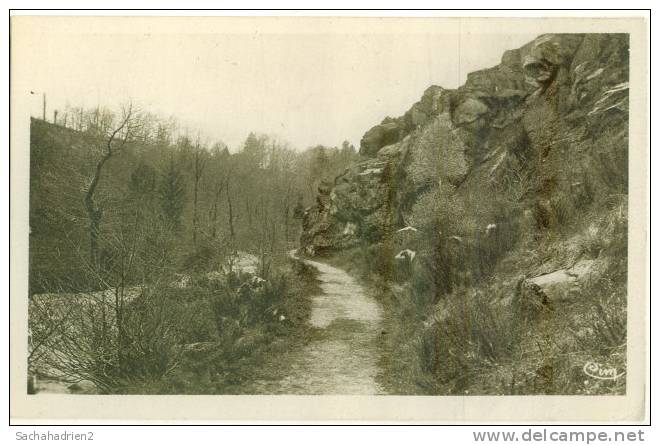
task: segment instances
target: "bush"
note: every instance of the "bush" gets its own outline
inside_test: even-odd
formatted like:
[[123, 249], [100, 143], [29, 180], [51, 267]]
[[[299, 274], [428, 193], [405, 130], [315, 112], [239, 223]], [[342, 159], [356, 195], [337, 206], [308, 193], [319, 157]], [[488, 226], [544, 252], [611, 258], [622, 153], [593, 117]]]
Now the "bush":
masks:
[[461, 290], [452, 294], [442, 313], [442, 317], [422, 332], [419, 341], [419, 353], [424, 370], [433, 376], [440, 387], [444, 387], [448, 393], [463, 392], [471, 386], [471, 379], [483, 371], [483, 368], [494, 367], [509, 361], [517, 349], [520, 330], [517, 320], [508, 308], [492, 304], [481, 292]]
[[488, 276], [494, 268], [501, 257], [516, 246], [521, 235], [520, 222], [522, 218], [522, 206], [506, 201], [506, 197], [500, 197], [491, 190], [465, 191], [471, 196], [461, 196], [458, 189], [446, 184], [442, 184], [422, 194], [413, 206], [409, 224], [419, 229], [410, 248], [418, 253], [420, 266], [426, 270], [418, 270], [413, 275], [413, 286], [419, 291], [432, 293], [436, 301], [461, 286], [475, 285]]
[[126, 298], [122, 304], [116, 305], [115, 296], [107, 293], [69, 295], [53, 294], [33, 298], [30, 307], [30, 324], [32, 335], [30, 366], [38, 372], [45, 369], [71, 383], [86, 380], [93, 382], [101, 393], [119, 393], [134, 385], [159, 380], [173, 370], [179, 363], [179, 346], [181, 339], [177, 330], [178, 322], [171, 314], [162, 300], [146, 289], [142, 289], [142, 293], [131, 300]]
[[122, 323], [125, 338], [119, 343], [121, 360], [119, 370], [123, 387], [138, 382], [146, 383], [158, 380], [165, 376], [179, 365], [181, 351], [179, 346], [182, 340], [181, 334], [178, 329], [180, 323], [166, 307], [153, 296], [144, 295], [135, 301], [125, 313]]
[[214, 270], [218, 270], [221, 260], [221, 253], [223, 250], [223, 246], [219, 246], [211, 240], [201, 237], [194, 249], [182, 258], [182, 268], [185, 272], [192, 273], [206, 272]]
[[198, 282], [187, 288], [165, 288], [160, 295], [169, 317], [176, 321], [176, 330], [182, 344], [214, 341], [218, 338], [216, 327], [211, 313], [210, 298], [212, 282], [207, 281], [206, 285], [202, 285]]
[[[292, 265], [293, 276], [287, 271], [278, 271], [269, 281], [264, 281], [251, 274], [243, 273], [231, 273], [218, 280], [193, 280], [194, 286], [172, 291], [172, 299], [178, 294], [178, 306], [199, 309], [198, 318], [189, 323], [205, 324], [204, 332], [213, 331], [211, 341], [203, 341], [186, 347], [182, 365], [164, 379], [147, 388], [138, 388], [142, 392], [167, 393], [227, 393], [240, 392], [243, 384], [259, 367], [260, 357], [274, 345], [277, 339], [299, 331], [308, 319], [310, 308], [307, 296], [319, 290], [314, 281], [314, 272], [310, 267], [295, 261]], [[193, 338], [188, 333], [187, 342]]]

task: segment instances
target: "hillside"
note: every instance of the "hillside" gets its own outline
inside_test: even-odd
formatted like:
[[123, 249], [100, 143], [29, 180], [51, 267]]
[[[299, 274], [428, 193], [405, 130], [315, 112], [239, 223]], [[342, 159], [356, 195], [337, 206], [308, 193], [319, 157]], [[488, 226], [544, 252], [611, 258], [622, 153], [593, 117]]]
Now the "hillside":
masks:
[[584, 381], [583, 366], [594, 361], [625, 371], [628, 162], [628, 35], [561, 34], [543, 35], [519, 49], [505, 52], [499, 65], [469, 74], [465, 85], [453, 90], [431, 85], [403, 117], [387, 118], [364, 134], [359, 152], [365, 159], [349, 168], [330, 184], [321, 184], [316, 203], [305, 212], [301, 242], [303, 252], [345, 264], [377, 291], [388, 311], [382, 379], [392, 393], [497, 393], [624, 393], [626, 380]]
[[[317, 146], [297, 151], [264, 135], [251, 133], [242, 146], [234, 148], [234, 154], [221, 142], [202, 144], [185, 133], [173, 131], [170, 123], [144, 113], [137, 118], [141, 131], [124, 148], [105, 163], [95, 193], [102, 216], [100, 227], [100, 261], [110, 270], [122, 237], [135, 231], [137, 216], [141, 227], [153, 229], [155, 238], [171, 229], [157, 226], [170, 224], [176, 219], [170, 245], [163, 247], [172, 263], [170, 272], [189, 272], [193, 269], [217, 269], [229, 253], [237, 249], [257, 254], [269, 264], [272, 258], [286, 256], [286, 252], [295, 246], [300, 232], [300, 217], [305, 206], [311, 203], [317, 184], [341, 171], [357, 157], [355, 150], [347, 141], [341, 148]], [[84, 122], [75, 129], [32, 118], [30, 136], [30, 286], [32, 293], [59, 291], [78, 291], [104, 288], [90, 268], [90, 223], [84, 199], [104, 150], [106, 133], [97, 123], [103, 115], [109, 121], [115, 118], [110, 111], [94, 109], [86, 112]], [[154, 237], [148, 244], [155, 247]], [[162, 252], [153, 254], [163, 258]]]

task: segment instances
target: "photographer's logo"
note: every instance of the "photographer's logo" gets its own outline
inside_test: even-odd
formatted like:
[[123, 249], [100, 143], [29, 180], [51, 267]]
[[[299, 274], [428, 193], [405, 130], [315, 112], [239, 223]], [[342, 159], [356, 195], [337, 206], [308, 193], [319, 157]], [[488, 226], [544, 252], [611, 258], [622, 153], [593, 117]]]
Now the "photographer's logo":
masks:
[[624, 375], [626, 373], [617, 373], [617, 369], [614, 367], [607, 367], [599, 363], [595, 362], [586, 362], [583, 368], [583, 372], [587, 375], [593, 378], [603, 380], [615, 380]]

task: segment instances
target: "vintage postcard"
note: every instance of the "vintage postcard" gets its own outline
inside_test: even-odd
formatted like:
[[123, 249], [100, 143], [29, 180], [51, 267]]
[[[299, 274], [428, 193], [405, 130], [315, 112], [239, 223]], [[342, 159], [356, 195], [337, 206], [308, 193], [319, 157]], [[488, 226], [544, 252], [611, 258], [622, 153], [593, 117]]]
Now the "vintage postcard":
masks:
[[648, 409], [648, 61], [647, 21], [640, 17], [579, 18], [301, 17], [11, 17], [11, 418], [25, 422], [422, 422], [426, 423], [531, 422], [644, 422]]

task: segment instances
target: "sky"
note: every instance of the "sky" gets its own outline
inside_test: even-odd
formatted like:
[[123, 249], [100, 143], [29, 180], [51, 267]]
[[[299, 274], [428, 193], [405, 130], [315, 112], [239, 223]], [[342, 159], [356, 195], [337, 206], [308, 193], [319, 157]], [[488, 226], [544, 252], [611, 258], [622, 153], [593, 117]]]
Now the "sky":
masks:
[[184, 21], [139, 18], [73, 19], [51, 18], [27, 18], [12, 23], [12, 67], [16, 94], [27, 101], [31, 116], [42, 116], [41, 94], [46, 93], [49, 121], [55, 109], [63, 110], [66, 105], [92, 107], [99, 105], [116, 109], [130, 100], [143, 110], [165, 117], [174, 117], [185, 130], [199, 134], [210, 143], [221, 140], [235, 151], [251, 131], [272, 135], [298, 149], [321, 144], [334, 147], [347, 139], [357, 147], [364, 132], [387, 116], [399, 116], [421, 97], [424, 90], [432, 84], [454, 89], [464, 83], [467, 73], [499, 64], [503, 51], [521, 46], [540, 34], [533, 29], [500, 29], [467, 25], [458, 21], [437, 21], [425, 19], [188, 19]]

